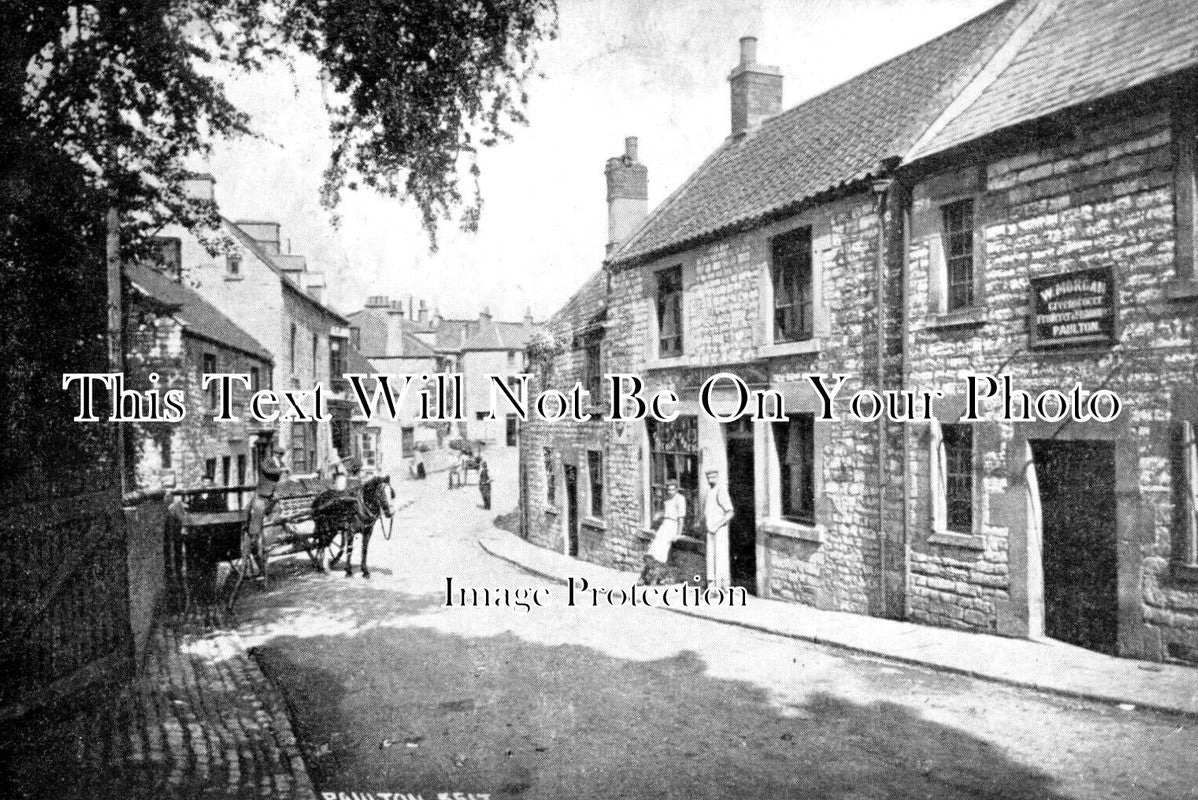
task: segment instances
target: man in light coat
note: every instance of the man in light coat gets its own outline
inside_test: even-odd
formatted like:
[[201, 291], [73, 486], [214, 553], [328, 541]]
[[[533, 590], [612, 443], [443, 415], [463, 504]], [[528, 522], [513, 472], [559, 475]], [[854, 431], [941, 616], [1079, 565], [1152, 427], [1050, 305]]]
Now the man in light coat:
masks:
[[704, 507], [704, 520], [707, 533], [706, 540], [706, 565], [708, 585], [713, 587], [728, 588], [730, 583], [729, 545], [729, 524], [735, 512], [726, 487], [719, 479], [719, 472], [711, 469], [706, 473], [708, 484]]

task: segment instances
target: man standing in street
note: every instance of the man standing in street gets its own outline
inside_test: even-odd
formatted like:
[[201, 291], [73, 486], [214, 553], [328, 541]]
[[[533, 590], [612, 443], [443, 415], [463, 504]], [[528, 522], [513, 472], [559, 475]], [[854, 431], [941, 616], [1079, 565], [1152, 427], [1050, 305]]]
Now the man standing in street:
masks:
[[272, 449], [271, 454], [261, 464], [258, 485], [251, 503], [249, 519], [249, 530], [246, 544], [251, 548], [253, 557], [259, 562], [259, 566], [265, 575], [265, 543], [263, 529], [266, 517], [270, 514], [275, 502], [274, 498], [276, 486], [286, 471], [283, 459], [286, 451], [281, 444], [276, 444]]
[[709, 470], [706, 474], [708, 485], [704, 508], [704, 517], [706, 532], [706, 567], [708, 586], [724, 589], [728, 588], [730, 583], [729, 545], [729, 525], [734, 513], [734, 509], [725, 485], [720, 482], [718, 470]]

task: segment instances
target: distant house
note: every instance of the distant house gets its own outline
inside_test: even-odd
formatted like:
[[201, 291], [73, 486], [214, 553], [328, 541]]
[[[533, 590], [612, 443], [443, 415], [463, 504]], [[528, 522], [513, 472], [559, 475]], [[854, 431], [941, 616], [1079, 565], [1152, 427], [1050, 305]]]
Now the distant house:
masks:
[[[149, 422], [132, 425], [126, 462], [131, 488], [143, 489], [173, 486], [196, 487], [205, 476], [221, 486], [252, 485], [275, 425], [253, 420], [247, 412], [249, 393], [260, 388], [271, 388], [273, 359], [265, 347], [196, 292], [173, 277], [143, 264], [129, 264], [123, 268], [130, 298], [125, 317], [126, 388], [141, 390], [183, 389], [187, 415], [181, 423]], [[251, 375], [249, 389], [235, 388], [232, 409], [239, 422], [214, 422], [219, 400], [216, 386], [202, 387], [203, 373], [233, 372]]]
[[[388, 410], [381, 402], [372, 425], [379, 430], [381, 453], [379, 468], [391, 474], [405, 474], [419, 444], [422, 448], [439, 444], [436, 425], [423, 423], [417, 419], [420, 412], [420, 392], [427, 384], [418, 376], [432, 376], [438, 371], [436, 355], [431, 342], [431, 332], [421, 336], [423, 326], [411, 321], [405, 313], [403, 303], [384, 296], [371, 296], [362, 310], [346, 315], [350, 326], [351, 345], [359, 350], [374, 372], [395, 376], [391, 385], [396, 395], [401, 388], [399, 375], [417, 376], [409, 384], [395, 419], [390, 418]], [[374, 391], [374, 384], [367, 382], [368, 391]]]
[[[348, 319], [324, 303], [325, 280], [322, 273], [310, 269], [304, 256], [290, 253], [282, 241], [279, 223], [271, 221], [233, 221], [223, 218], [221, 231], [232, 243], [232, 249], [213, 256], [199, 240], [178, 226], [167, 226], [157, 239], [161, 250], [202, 297], [262, 343], [274, 360], [275, 390], [312, 390], [318, 382], [323, 385], [329, 421], [281, 419], [278, 426], [279, 440], [287, 450], [290, 469], [294, 475], [325, 473], [335, 461], [362, 457], [361, 424], [352, 420], [356, 409], [342, 379], [351, 345]], [[198, 198], [213, 199], [214, 181], [210, 176], [196, 176], [190, 189]]]

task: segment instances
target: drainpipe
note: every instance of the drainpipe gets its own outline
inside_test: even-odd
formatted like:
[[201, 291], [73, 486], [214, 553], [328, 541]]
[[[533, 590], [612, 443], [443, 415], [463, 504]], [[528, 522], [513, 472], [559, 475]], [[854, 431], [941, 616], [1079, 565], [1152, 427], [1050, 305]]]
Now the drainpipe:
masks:
[[[903, 201], [900, 213], [895, 215], [902, 221], [903, 228], [900, 241], [902, 249], [898, 260], [902, 270], [902, 296], [901, 337], [899, 353], [902, 388], [909, 386], [908, 363], [906, 356], [910, 332], [909, 327], [908, 301], [910, 297], [910, 274], [908, 261], [910, 249], [911, 221], [911, 208], [909, 197], [904, 187]], [[906, 584], [909, 579], [911, 558], [910, 533], [910, 424], [903, 421], [901, 442], [902, 452], [902, 518], [903, 573], [903, 619], [911, 619], [911, 604], [909, 588]]]
[[[884, 287], [887, 252], [887, 205], [893, 181], [888, 178], [873, 182], [878, 223], [877, 230], [877, 254], [875, 275], [876, 365], [876, 384], [880, 399], [884, 393], [885, 319]], [[888, 574], [889, 563], [885, 521], [886, 415], [881, 413], [877, 422], [877, 458], [876, 469], [877, 491], [877, 528], [879, 540], [879, 560], [882, 596], [882, 611], [885, 616], [889, 610]]]

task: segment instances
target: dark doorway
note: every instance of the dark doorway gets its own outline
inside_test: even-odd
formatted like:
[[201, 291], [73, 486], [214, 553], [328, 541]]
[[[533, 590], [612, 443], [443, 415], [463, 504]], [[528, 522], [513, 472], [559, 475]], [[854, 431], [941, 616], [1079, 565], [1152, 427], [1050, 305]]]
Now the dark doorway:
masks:
[[730, 568], [732, 585], [745, 588], [749, 593], [756, 593], [756, 535], [753, 431], [751, 422], [746, 416], [726, 426], [727, 477], [729, 498], [733, 504], [734, 514], [729, 528]]
[[568, 543], [568, 555], [577, 556], [579, 548], [579, 532], [578, 471], [577, 467], [573, 465], [563, 465], [566, 493], [566, 519]]
[[509, 414], [506, 418], [506, 445], [510, 447], [517, 447], [517, 441], [518, 421], [517, 416], [513, 414]]
[[1116, 650], [1118, 615], [1115, 468], [1114, 443], [1105, 442], [1041, 440], [1031, 442], [1041, 502], [1045, 621], [1046, 636], [1097, 651], [1114, 654]]

